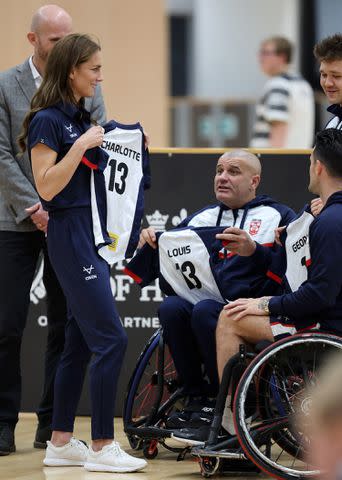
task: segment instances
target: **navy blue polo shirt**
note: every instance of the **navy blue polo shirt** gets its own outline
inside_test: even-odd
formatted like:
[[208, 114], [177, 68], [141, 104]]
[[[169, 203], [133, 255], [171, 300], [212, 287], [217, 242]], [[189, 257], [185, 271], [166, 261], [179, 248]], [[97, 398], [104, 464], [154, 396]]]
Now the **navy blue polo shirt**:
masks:
[[[91, 127], [90, 116], [87, 111], [70, 103], [59, 102], [58, 104], [39, 111], [34, 116], [29, 125], [27, 145], [30, 153], [32, 148], [39, 143], [46, 145], [57, 153], [56, 163], [60, 161], [67, 153], [77, 139]], [[84, 163], [80, 163], [71, 179], [64, 189], [54, 197], [50, 202], [40, 198], [44, 209], [50, 212], [59, 209], [78, 207], [91, 207], [90, 184], [90, 175], [91, 169]], [[101, 164], [106, 163], [107, 155], [101, 148], [98, 147], [85, 151], [84, 157], [92, 159], [92, 163]], [[96, 176], [97, 180], [104, 183], [104, 179], [102, 173]]]

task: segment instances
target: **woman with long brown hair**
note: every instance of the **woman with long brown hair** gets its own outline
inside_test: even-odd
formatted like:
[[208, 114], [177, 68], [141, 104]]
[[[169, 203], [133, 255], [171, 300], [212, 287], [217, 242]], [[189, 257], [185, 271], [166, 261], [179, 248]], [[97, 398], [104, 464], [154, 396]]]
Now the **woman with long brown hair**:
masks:
[[[48, 466], [83, 465], [87, 470], [98, 471], [123, 472], [139, 470], [146, 466], [145, 460], [135, 458], [122, 451], [118, 443], [114, 441], [113, 421], [117, 382], [127, 343], [127, 337], [116, 310], [110, 285], [110, 272], [108, 264], [99, 256], [95, 247], [92, 227], [90, 185], [90, 168], [81, 160], [90, 155], [100, 163], [104, 160], [105, 153], [99, 148], [103, 141], [104, 129], [100, 126], [92, 125], [88, 114], [83, 107], [83, 98], [94, 95], [96, 85], [102, 81], [100, 45], [87, 35], [71, 34], [58, 41], [49, 56], [42, 84], [32, 101], [19, 142], [24, 150], [26, 145], [29, 150], [36, 187], [43, 206], [49, 213], [47, 240], [49, 256], [67, 300], [69, 311], [69, 319], [66, 329], [65, 348], [56, 374], [52, 437], [47, 448], [44, 464]], [[92, 445], [88, 448], [72, 436], [77, 405], [81, 393], [86, 367], [91, 357], [90, 382], [92, 409]], [[97, 177], [99, 188], [104, 187], [103, 177], [100, 173]]]

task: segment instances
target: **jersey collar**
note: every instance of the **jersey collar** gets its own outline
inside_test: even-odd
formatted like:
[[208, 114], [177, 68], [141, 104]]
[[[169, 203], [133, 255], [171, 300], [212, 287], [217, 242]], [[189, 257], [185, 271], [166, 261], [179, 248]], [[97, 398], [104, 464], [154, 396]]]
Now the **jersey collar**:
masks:
[[334, 115], [340, 117], [338, 118], [342, 119], [342, 109], [341, 105], [337, 104], [332, 104], [327, 108], [327, 112], [328, 111]]

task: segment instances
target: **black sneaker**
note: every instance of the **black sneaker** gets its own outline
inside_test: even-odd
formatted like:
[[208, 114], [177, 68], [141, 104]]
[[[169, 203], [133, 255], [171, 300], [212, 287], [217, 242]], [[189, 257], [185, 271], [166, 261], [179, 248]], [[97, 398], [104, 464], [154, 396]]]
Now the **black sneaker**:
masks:
[[0, 456], [5, 456], [10, 454], [11, 453], [15, 452], [16, 449], [14, 441], [14, 432], [12, 428], [8, 425], [6, 424], [0, 424]]
[[211, 425], [213, 420], [216, 401], [216, 399], [207, 399], [205, 403], [200, 410], [195, 412], [191, 415], [189, 424], [189, 428], [198, 428], [204, 426]]
[[188, 402], [184, 409], [180, 411], [174, 412], [167, 418], [165, 424], [167, 429], [177, 429], [199, 427], [207, 424], [207, 418], [211, 422], [214, 410], [215, 401], [210, 400], [206, 397], [190, 397]]
[[190, 422], [190, 418], [192, 414], [192, 412], [187, 410], [186, 408], [182, 410], [174, 412], [168, 416], [165, 422], [165, 425], [167, 429], [180, 429], [188, 426]]
[[44, 427], [43, 427], [38, 424], [36, 432], [35, 439], [33, 444], [34, 448], [43, 449], [45, 449], [47, 446], [46, 442], [51, 439], [52, 431], [50, 424]]

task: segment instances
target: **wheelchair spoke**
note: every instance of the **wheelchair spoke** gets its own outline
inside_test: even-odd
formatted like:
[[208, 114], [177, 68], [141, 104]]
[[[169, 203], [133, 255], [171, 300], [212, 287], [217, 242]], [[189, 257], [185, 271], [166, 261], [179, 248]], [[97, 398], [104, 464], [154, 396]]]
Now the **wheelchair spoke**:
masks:
[[144, 407], [145, 407], [146, 402], [150, 395], [152, 388], [151, 386], [146, 392], [145, 396], [140, 405], [136, 415], [139, 417], [140, 417]]
[[147, 384], [136, 396], [135, 399], [136, 401], [139, 400], [142, 395], [144, 395], [147, 390], [149, 390], [150, 391], [152, 387], [151, 388], [151, 384]]
[[281, 450], [278, 456], [276, 457], [275, 462], [277, 463], [282, 455], [283, 455], [284, 451], [284, 449], [281, 449]]

